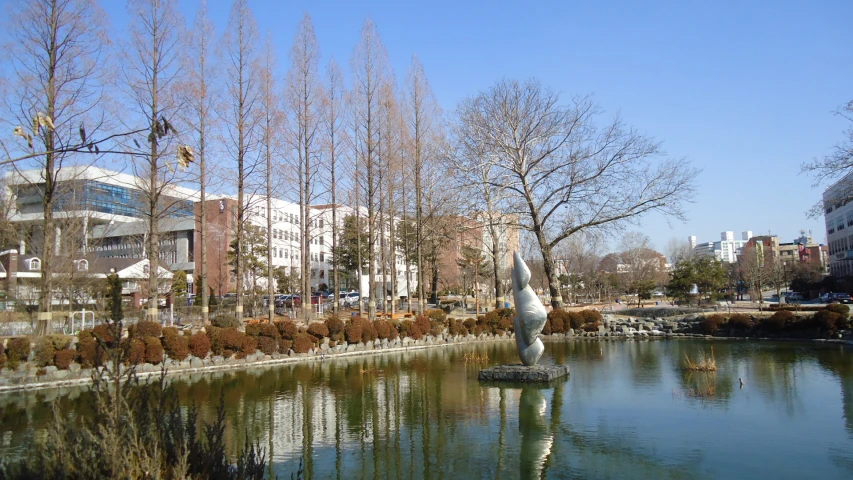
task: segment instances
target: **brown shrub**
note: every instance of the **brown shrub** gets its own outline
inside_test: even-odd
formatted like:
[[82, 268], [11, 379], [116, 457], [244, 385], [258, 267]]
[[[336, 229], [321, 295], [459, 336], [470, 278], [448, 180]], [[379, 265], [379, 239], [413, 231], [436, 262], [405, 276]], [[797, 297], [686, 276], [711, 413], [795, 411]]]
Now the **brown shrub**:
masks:
[[390, 339], [391, 334], [391, 330], [395, 328], [386, 320], [378, 320], [375, 322], [375, 326], [377, 333], [378, 339]]
[[101, 363], [101, 358], [97, 341], [92, 330], [83, 330], [78, 333], [78, 341], [77, 345], [78, 357], [78, 363], [85, 368], [90, 368]]
[[711, 335], [717, 331], [724, 321], [723, 315], [715, 314], [703, 318], [699, 321], [698, 325], [699, 331], [707, 335]]
[[589, 323], [600, 322], [602, 321], [602, 317], [600, 312], [596, 310], [592, 309], [586, 309], [579, 312], [584, 319], [584, 323]]
[[284, 354], [287, 354], [292, 347], [293, 341], [291, 340], [287, 340], [283, 338], [279, 338], [279, 351]]
[[399, 336], [399, 331], [398, 326], [395, 326], [392, 322], [391, 326], [388, 339], [390, 340], [394, 340], [398, 338]]
[[471, 331], [477, 323], [475, 319], [471, 318], [470, 318], [463, 320], [463, 325], [465, 326], [467, 330]]
[[430, 320], [434, 320], [443, 323], [447, 320], [447, 313], [440, 309], [435, 309], [426, 311], [426, 315]]
[[423, 315], [419, 315], [415, 317], [414, 323], [422, 334], [429, 332], [432, 327], [429, 317]]
[[26, 362], [29, 356], [31, 347], [29, 338], [25, 337], [10, 338], [7, 344], [6, 353], [7, 361], [9, 368], [14, 369], [22, 362]]
[[573, 329], [578, 329], [582, 328], [582, 327], [585, 322], [584, 316], [580, 312], [576, 311], [568, 312], [568, 326]]
[[546, 321], [541, 332], [542, 334], [547, 335], [551, 335], [552, 333], [552, 327], [551, 322], [552, 322], [551, 318], [546, 318]]
[[376, 327], [374, 323], [366, 319], [362, 319], [362, 342], [366, 344], [366, 343], [375, 341], [378, 337], [378, 333]]
[[158, 364], [162, 362], [164, 357], [164, 350], [160, 339], [152, 336], [147, 336], [142, 338], [145, 345], [145, 362], [153, 364]]
[[145, 362], [145, 354], [146, 346], [144, 341], [139, 338], [129, 338], [122, 342], [125, 349], [125, 359], [124, 361], [126, 365], [139, 365]]
[[7, 359], [6, 355], [5, 354], [5, 349], [1, 340], [0, 343], [0, 369], [1, 369], [5, 366]]
[[314, 322], [309, 325], [308, 329], [308, 333], [318, 339], [321, 339], [330, 336], [330, 330], [324, 322]]
[[73, 336], [69, 335], [57, 334], [52, 334], [45, 337], [50, 340], [55, 350], [69, 349], [72, 339], [73, 341]]
[[850, 307], [845, 304], [835, 303], [837, 304], [831, 304], [824, 307], [828, 310], [838, 314], [844, 321], [848, 318], [850, 311]]
[[337, 334], [343, 332], [345, 327], [345, 323], [337, 316], [334, 314], [332, 314], [324, 320], [325, 324], [329, 331], [329, 335], [332, 336]]
[[276, 325], [269, 323], [254, 323], [246, 326], [245, 333], [250, 336], [257, 337], [266, 337], [274, 339], [278, 339], [281, 335]]
[[727, 326], [736, 330], [745, 331], [749, 331], [752, 327], [752, 321], [749, 316], [744, 314], [737, 313], [729, 316], [729, 317], [726, 323]]
[[58, 369], [63, 370], [68, 369], [70, 365], [74, 360], [77, 354], [76, 350], [68, 349], [61, 349], [56, 351], [54, 359], [54, 364]]
[[137, 338], [152, 337], [159, 338], [162, 334], [162, 328], [159, 323], [150, 321], [138, 321], [135, 325], [131, 325], [128, 329], [129, 336]]
[[448, 326], [448, 333], [451, 335], [461, 335], [463, 336], [468, 334], [467, 329], [462, 321], [450, 319]]
[[203, 333], [197, 332], [190, 337], [188, 343], [188, 347], [193, 356], [202, 359], [206, 358], [211, 349], [211, 342], [209, 337]]
[[589, 332], [597, 332], [599, 328], [601, 322], [595, 321], [591, 323], [585, 323], [582, 327], [584, 331]]
[[416, 323], [410, 320], [403, 320], [400, 325], [400, 332], [405, 338], [406, 336], [416, 340], [423, 338], [424, 333]]
[[113, 348], [117, 346], [116, 343], [116, 339], [114, 334], [114, 327], [109, 324], [100, 324], [95, 326], [92, 330], [93, 335], [102, 342], [106, 343], [109, 348]]
[[221, 328], [239, 328], [242, 324], [237, 318], [235, 314], [224, 314], [225, 313], [214, 316], [210, 320], [212, 325]]
[[838, 329], [844, 322], [840, 314], [827, 309], [816, 312], [812, 318], [812, 322], [830, 336], [835, 335]]
[[[510, 332], [514, 332], [514, 326], [513, 317], [501, 316], [498, 324], [498, 328], [505, 331]], [[511, 310], [509, 309], [503, 309], [506, 310]]]
[[185, 360], [190, 354], [188, 339], [178, 333], [177, 329], [163, 329], [163, 335], [162, 344], [165, 351], [169, 358], [179, 361]]
[[791, 311], [779, 310], [769, 317], [763, 318], [759, 321], [759, 327], [770, 333], [777, 333], [785, 329], [788, 324], [793, 322], [795, 317]]
[[262, 352], [267, 355], [271, 355], [277, 352], [279, 344], [276, 339], [265, 336], [258, 336], [257, 339], [258, 345], [258, 349]]
[[41, 367], [45, 367], [53, 364], [56, 349], [53, 345], [53, 342], [47, 337], [39, 337], [36, 341], [33, 351], [34, 360], [37, 366]]
[[360, 342], [363, 334], [361, 322], [357, 322], [350, 320], [346, 325], [344, 330], [347, 342], [350, 343], [356, 343]]
[[275, 323], [282, 339], [293, 340], [298, 333], [297, 327], [294, 321], [290, 319], [279, 321]]
[[236, 358], [245, 358], [249, 355], [253, 354], [257, 351], [258, 345], [258, 339], [252, 336], [243, 334], [241, 343]]
[[561, 334], [566, 333], [566, 329], [570, 327], [570, 313], [563, 310], [553, 310], [547, 314], [551, 325], [551, 332], [554, 333]]
[[295, 353], [307, 353], [313, 346], [313, 340], [309, 335], [300, 333], [296, 335], [296, 337], [293, 342], [293, 346], [292, 347]]
[[212, 351], [216, 352], [218, 348], [222, 355], [231, 356], [229, 355], [240, 351], [244, 344], [244, 339], [246, 335], [235, 328], [224, 328], [219, 331], [217, 337], [213, 339]]

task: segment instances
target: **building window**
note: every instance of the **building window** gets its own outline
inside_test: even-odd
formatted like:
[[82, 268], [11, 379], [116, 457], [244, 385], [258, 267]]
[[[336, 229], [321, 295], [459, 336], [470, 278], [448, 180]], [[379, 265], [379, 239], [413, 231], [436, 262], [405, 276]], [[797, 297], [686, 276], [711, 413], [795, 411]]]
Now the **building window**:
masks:
[[80, 271], [88, 271], [88, 261], [84, 259], [79, 261], [77, 266], [77, 270]]
[[29, 268], [31, 271], [35, 271], [40, 270], [41, 266], [41, 261], [37, 258], [32, 258], [29, 263], [30, 263]]

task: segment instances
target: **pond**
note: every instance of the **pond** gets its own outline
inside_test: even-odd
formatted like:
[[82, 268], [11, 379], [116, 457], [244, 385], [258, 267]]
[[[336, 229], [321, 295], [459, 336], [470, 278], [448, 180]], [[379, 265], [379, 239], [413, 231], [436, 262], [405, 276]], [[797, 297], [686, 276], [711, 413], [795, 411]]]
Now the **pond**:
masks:
[[[517, 361], [513, 342], [485, 343], [176, 378], [174, 382], [184, 403], [201, 405], [203, 417], [212, 418], [221, 393], [227, 410], [230, 443], [236, 447], [248, 434], [266, 448], [275, 475], [289, 479], [303, 459], [306, 478], [423, 478], [428, 479], [457, 478], [853, 478], [853, 349], [838, 345], [733, 341], [715, 342], [683, 340], [646, 342], [547, 342], [543, 362], [569, 364], [571, 377], [547, 388], [479, 384], [476, 373], [484, 366]], [[23, 454], [27, 444], [43, 433], [55, 401], [60, 409], [86, 415], [86, 389], [80, 388], [0, 395], [0, 456], [10, 459]], [[682, 369], [685, 357], [713, 354], [717, 373], [688, 373]]]

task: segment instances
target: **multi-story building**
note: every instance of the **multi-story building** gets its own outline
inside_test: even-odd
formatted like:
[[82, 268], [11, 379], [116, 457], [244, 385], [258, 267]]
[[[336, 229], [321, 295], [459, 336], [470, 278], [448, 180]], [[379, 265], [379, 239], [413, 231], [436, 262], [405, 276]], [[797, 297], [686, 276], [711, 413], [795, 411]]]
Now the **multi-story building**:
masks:
[[848, 174], [825, 190], [822, 197], [824, 205], [830, 275], [839, 276], [853, 275], [853, 201], [853, 174]]
[[[93, 227], [100, 226], [102, 232], [110, 230], [110, 226], [135, 223], [141, 228], [147, 216], [144, 209], [147, 204], [143, 180], [130, 175], [94, 167], [72, 166], [62, 168], [57, 177], [54, 205], [55, 226], [58, 240], [54, 250], [56, 255], [86, 253], [96, 247], [97, 242], [91, 245]], [[42, 171], [38, 170], [8, 172], [5, 179], [6, 195], [14, 198], [14, 210], [9, 219], [17, 228], [20, 233], [19, 255], [30, 253], [38, 255], [43, 252], [43, 206], [42, 199], [45, 187]], [[197, 192], [178, 186], [168, 186], [161, 195], [161, 204], [164, 208], [163, 217], [178, 218], [192, 216], [193, 202], [197, 197]]]
[[691, 236], [687, 239], [693, 247], [694, 253], [701, 256], [711, 256], [720, 262], [731, 263], [736, 262], [738, 253], [752, 236], [752, 231], [743, 231], [740, 240], [735, 240], [733, 231], [721, 232], [721, 240], [713, 242], [696, 243], [696, 236]]
[[807, 262], [818, 266], [821, 272], [825, 273], [829, 273], [829, 251], [827, 245], [816, 244], [810, 234], [807, 235], [805, 230], [801, 230], [801, 236], [797, 238], [791, 243], [779, 243], [779, 259], [787, 265], [792, 265], [801, 262]]

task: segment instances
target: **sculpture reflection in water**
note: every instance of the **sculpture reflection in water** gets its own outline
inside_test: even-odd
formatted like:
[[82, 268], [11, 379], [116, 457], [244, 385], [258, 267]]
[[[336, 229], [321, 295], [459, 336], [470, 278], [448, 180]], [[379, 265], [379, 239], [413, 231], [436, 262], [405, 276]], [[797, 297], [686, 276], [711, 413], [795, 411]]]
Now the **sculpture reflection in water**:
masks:
[[545, 465], [553, 445], [553, 434], [549, 425], [546, 421], [547, 401], [540, 388], [526, 386], [522, 388], [520, 400], [518, 419], [521, 438], [520, 463], [520, 478], [538, 479], [543, 477]]

